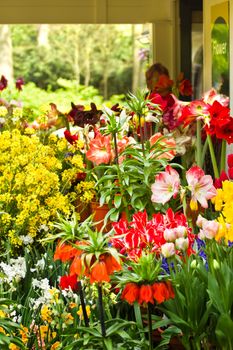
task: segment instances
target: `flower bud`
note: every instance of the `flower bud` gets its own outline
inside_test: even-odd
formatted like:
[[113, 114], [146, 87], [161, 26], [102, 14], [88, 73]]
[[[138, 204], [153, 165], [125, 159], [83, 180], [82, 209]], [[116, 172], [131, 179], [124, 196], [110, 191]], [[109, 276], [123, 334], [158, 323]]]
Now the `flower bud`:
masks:
[[187, 228], [184, 226], [179, 226], [175, 229], [177, 238], [183, 238], [187, 236]]
[[201, 228], [198, 235], [198, 237], [199, 239], [204, 240], [206, 238], [205, 233]]
[[193, 211], [197, 211], [198, 209], [198, 204], [196, 200], [191, 199], [190, 202], [190, 209]]
[[175, 241], [176, 237], [176, 230], [174, 229], [165, 229], [164, 234], [164, 239], [167, 241]]
[[216, 271], [217, 270], [221, 267], [220, 266], [217, 260], [215, 258], [213, 261], [213, 267]]
[[202, 228], [203, 222], [203, 220], [206, 220], [199, 214], [197, 218], [196, 225], [201, 228]]
[[187, 250], [189, 243], [188, 238], [177, 238], [175, 242], [175, 245], [177, 249], [183, 251]]
[[175, 255], [175, 247], [174, 243], [166, 243], [162, 245], [161, 248], [162, 255], [166, 258], [173, 257], [171, 256]]
[[192, 269], [193, 269], [197, 268], [198, 264], [197, 265], [197, 260], [193, 260], [190, 265]]
[[211, 221], [205, 220], [203, 223], [203, 230], [205, 234], [205, 237], [209, 239], [213, 239], [215, 237], [218, 232], [219, 228], [219, 224], [218, 222], [213, 220]]

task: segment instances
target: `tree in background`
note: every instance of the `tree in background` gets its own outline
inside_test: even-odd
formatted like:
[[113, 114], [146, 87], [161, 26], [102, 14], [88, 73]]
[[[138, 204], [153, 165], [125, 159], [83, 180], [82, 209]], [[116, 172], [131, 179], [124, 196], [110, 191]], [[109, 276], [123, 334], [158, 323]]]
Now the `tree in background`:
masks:
[[3, 75], [10, 81], [14, 80], [13, 79], [13, 66], [12, 49], [12, 45], [11, 34], [9, 25], [4, 24], [6, 25], [0, 25], [0, 47], [1, 51], [0, 60], [0, 71], [1, 75]]
[[[136, 38], [139, 34], [142, 25], [114, 25], [107, 24], [63, 25], [44, 25], [11, 25], [13, 48], [13, 61], [15, 76], [23, 76], [26, 82], [32, 81], [39, 87], [48, 90], [55, 90], [61, 88], [57, 79], [75, 80], [78, 84], [82, 84], [86, 86], [91, 85], [99, 89], [102, 94], [106, 98], [115, 94], [122, 94], [132, 90], [132, 81], [135, 88], [138, 83], [142, 68], [137, 56], [138, 45], [135, 45]], [[131, 30], [135, 27], [138, 30]], [[138, 65], [137, 69], [134, 68]]]

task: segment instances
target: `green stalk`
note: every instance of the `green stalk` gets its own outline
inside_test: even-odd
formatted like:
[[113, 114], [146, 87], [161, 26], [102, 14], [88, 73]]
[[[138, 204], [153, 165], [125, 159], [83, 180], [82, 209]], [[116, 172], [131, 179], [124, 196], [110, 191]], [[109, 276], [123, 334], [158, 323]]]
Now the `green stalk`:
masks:
[[102, 336], [105, 337], [106, 337], [106, 331], [104, 315], [103, 299], [102, 292], [102, 285], [100, 284], [98, 284], [98, 302], [100, 317], [101, 328]]
[[210, 135], [208, 134], [207, 136], [208, 142], [210, 153], [212, 164], [214, 172], [214, 174], [215, 178], [219, 178], [219, 172], [216, 159], [213, 146], [212, 140]]
[[201, 120], [197, 120], [196, 127], [196, 138], [197, 136], [196, 143], [196, 162], [199, 167], [201, 167], [202, 163], [201, 158], [202, 154], [202, 150], [201, 133]]
[[114, 146], [115, 152], [115, 162], [118, 166], [119, 164], [119, 157], [118, 152], [117, 141], [117, 137], [116, 133], [113, 133]]
[[78, 290], [80, 298], [80, 299], [82, 310], [84, 321], [86, 327], [89, 327], [89, 320], [87, 315], [85, 302], [84, 297], [81, 281], [78, 281]]
[[205, 158], [206, 153], [208, 146], [208, 139], [206, 138], [204, 145], [202, 149], [201, 162], [201, 166], [203, 169]]
[[122, 184], [123, 182], [121, 174], [121, 172], [119, 164], [119, 157], [117, 143], [117, 134], [115, 133], [113, 133], [114, 146], [115, 152], [115, 161], [117, 169], [118, 178], [119, 182], [120, 192], [122, 197], [122, 201], [125, 209], [127, 220], [129, 220], [129, 215], [128, 204], [125, 198], [124, 193], [124, 189]]
[[130, 219], [129, 214], [128, 203], [126, 199], [124, 194], [124, 190], [123, 185], [122, 186], [123, 180], [121, 174], [121, 172], [119, 164], [116, 164], [117, 169], [117, 173], [119, 182], [120, 193], [121, 193], [123, 205], [125, 210], [126, 215], [128, 222]]
[[220, 173], [222, 171], [225, 171], [226, 167], [226, 140], [222, 140], [221, 151], [220, 169]]
[[139, 113], [138, 117], [139, 115], [139, 125], [140, 135], [140, 139], [142, 147], [143, 156], [145, 157], [145, 153], [144, 140], [144, 136], [142, 131], [141, 120], [141, 116]]
[[153, 342], [152, 329], [152, 325], [151, 310], [151, 306], [149, 302], [147, 305], [147, 311], [148, 327], [149, 343], [149, 350], [153, 350]]
[[134, 305], [134, 311], [136, 322], [139, 328], [143, 328], [143, 326], [141, 314], [141, 310], [139, 305], [138, 302], [135, 302]]

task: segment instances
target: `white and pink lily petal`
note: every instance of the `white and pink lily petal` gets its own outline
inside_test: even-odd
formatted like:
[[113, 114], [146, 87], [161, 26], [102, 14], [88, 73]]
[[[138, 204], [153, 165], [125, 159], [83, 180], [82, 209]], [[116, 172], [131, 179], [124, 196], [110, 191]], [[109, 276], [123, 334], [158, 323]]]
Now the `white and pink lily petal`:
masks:
[[175, 198], [179, 192], [180, 188], [180, 180], [178, 172], [170, 166], [166, 166], [166, 167], [164, 172], [162, 172], [155, 176], [155, 182], [152, 186], [151, 188], [152, 192], [152, 196], [151, 198], [152, 202], [164, 204], [166, 203], [173, 197]]
[[188, 184], [188, 186], [191, 192], [191, 202], [194, 209], [196, 208], [197, 210], [197, 202], [199, 202], [203, 208], [208, 208], [208, 203], [207, 201], [212, 198], [217, 194], [216, 190], [213, 184], [213, 180], [211, 176], [209, 175], [205, 175], [204, 171], [199, 167], [197, 166], [192, 166], [186, 173], [186, 177]]
[[221, 94], [218, 94], [216, 90], [212, 88], [212, 89], [203, 94], [203, 101], [208, 104], [212, 105], [215, 101], [217, 101], [224, 106], [227, 107], [229, 106], [229, 97], [226, 96]]

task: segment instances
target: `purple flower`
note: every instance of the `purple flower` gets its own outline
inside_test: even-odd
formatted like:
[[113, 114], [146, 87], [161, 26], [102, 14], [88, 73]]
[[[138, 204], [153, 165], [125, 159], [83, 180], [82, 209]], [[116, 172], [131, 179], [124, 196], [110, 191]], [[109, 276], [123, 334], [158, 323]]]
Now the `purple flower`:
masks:
[[18, 89], [18, 91], [21, 91], [22, 89], [23, 84], [24, 86], [24, 82], [23, 77], [22, 79], [21, 77], [17, 79], [15, 83], [16, 89]]
[[8, 80], [2, 75], [1, 77], [0, 84], [0, 91], [3, 91], [5, 88], [6, 90], [6, 88], [8, 84]]

